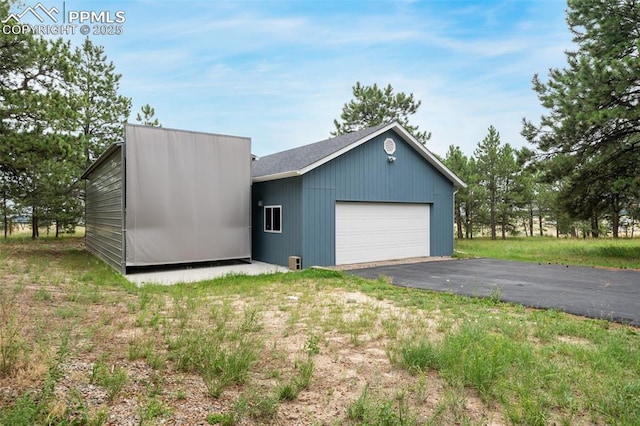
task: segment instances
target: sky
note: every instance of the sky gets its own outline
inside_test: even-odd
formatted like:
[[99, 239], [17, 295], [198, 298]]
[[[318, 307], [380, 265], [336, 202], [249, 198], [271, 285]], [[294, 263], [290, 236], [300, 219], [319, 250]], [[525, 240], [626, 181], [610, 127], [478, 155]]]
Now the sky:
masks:
[[[566, 2], [558, 0], [414, 0], [322, 0], [158, 1], [40, 0], [43, 7], [69, 11], [108, 12], [111, 20], [121, 16], [120, 35], [89, 35], [94, 43], [104, 46], [106, 54], [122, 75], [120, 93], [133, 99], [132, 122], [143, 104], [150, 104], [164, 127], [251, 137], [253, 154], [262, 156], [328, 138], [344, 104], [351, 100], [354, 83], [384, 86], [390, 83], [396, 92], [412, 93], [422, 104], [416, 114], [410, 117], [410, 123], [433, 134], [426, 148], [444, 157], [450, 144], [460, 146], [465, 154], [471, 155], [491, 124], [500, 132], [502, 142], [518, 147], [528, 144], [520, 134], [523, 116], [536, 122], [544, 112], [530, 82], [536, 72], [545, 80], [549, 69], [566, 66], [565, 51], [574, 49], [565, 20]], [[63, 35], [77, 45], [82, 42], [82, 35]], [[26, 0], [23, 7], [36, 5], [37, 1]], [[87, 22], [93, 32], [96, 22]]]

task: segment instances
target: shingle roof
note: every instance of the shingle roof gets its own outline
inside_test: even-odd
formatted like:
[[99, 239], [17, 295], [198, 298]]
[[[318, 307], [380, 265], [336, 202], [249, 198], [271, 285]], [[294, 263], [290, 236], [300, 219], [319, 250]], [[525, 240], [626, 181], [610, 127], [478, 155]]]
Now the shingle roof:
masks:
[[255, 178], [280, 174], [290, 172], [298, 171], [327, 157], [388, 125], [390, 123], [384, 123], [379, 125], [324, 140], [307, 145], [280, 152], [259, 158], [259, 160], [253, 162], [252, 171], [252, 176]]
[[389, 130], [393, 130], [422, 156], [429, 163], [439, 171], [457, 187], [466, 187], [465, 183], [450, 170], [422, 144], [418, 141], [397, 122], [382, 124], [296, 148], [291, 149], [263, 157], [252, 162], [252, 177], [254, 182], [266, 181], [302, 175], [310, 171], [379, 135]]

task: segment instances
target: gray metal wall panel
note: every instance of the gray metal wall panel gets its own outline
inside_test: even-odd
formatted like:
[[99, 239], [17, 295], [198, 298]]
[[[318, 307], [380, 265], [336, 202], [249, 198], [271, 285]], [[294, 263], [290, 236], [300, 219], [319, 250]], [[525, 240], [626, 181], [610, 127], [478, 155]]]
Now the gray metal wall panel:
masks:
[[122, 156], [121, 149], [118, 149], [97, 167], [88, 177], [86, 181], [85, 218], [86, 225], [85, 242], [87, 250], [91, 252], [118, 270], [122, 272], [123, 268], [123, 216], [122, 201], [123, 197], [122, 172]]
[[251, 257], [250, 212], [251, 183], [250, 172], [250, 139], [227, 136], [141, 126], [127, 125], [125, 142], [126, 158], [126, 266], [138, 266], [219, 260]]
[[[355, 201], [432, 203], [431, 214], [431, 231], [430, 246], [432, 255], [452, 254], [453, 248], [453, 226], [451, 198], [454, 186], [393, 131], [389, 131], [356, 148], [303, 176], [303, 209], [304, 213], [303, 234], [303, 265], [307, 267], [313, 265], [335, 265], [335, 201]], [[390, 136], [396, 143], [397, 150], [393, 155], [397, 161], [390, 163], [383, 149], [383, 142]]]
[[[301, 231], [302, 223], [301, 194], [301, 178], [290, 178], [253, 184], [252, 205], [252, 231], [253, 259], [281, 265], [288, 265], [288, 256], [302, 256], [302, 236]], [[282, 233], [277, 233], [264, 232], [264, 206], [282, 205]], [[257, 205], [262, 200], [262, 206]]]

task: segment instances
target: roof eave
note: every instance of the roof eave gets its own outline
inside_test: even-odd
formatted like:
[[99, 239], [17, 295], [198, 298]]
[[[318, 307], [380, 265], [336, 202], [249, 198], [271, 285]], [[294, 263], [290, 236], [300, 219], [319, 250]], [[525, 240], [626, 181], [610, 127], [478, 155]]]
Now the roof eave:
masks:
[[397, 122], [392, 122], [387, 125], [359, 139], [343, 148], [332, 153], [315, 162], [304, 167], [298, 170], [294, 170], [253, 178], [253, 182], [261, 182], [303, 175], [321, 166], [376, 137], [390, 130], [396, 131], [405, 141], [409, 143], [433, 166], [449, 180], [453, 183], [454, 187], [461, 188], [467, 188], [466, 182], [464, 182], [449, 169], [422, 144], [417, 140]]
[[392, 122], [386, 126], [359, 139], [347, 146], [301, 169], [300, 170], [300, 175], [303, 175], [321, 166], [355, 148], [376, 137], [394, 127], [398, 123]]
[[300, 176], [301, 174], [299, 170], [292, 170], [294, 171], [289, 171], [268, 175], [260, 176], [252, 178], [252, 181], [255, 183], [275, 180], [287, 178], [291, 177]]
[[81, 180], [88, 179], [89, 175], [105, 161], [109, 157], [115, 152], [122, 147], [122, 143], [111, 144], [85, 171], [84, 171], [80, 178]]
[[463, 181], [448, 168], [420, 142], [401, 126], [397, 123], [392, 123], [395, 125], [394, 128], [407, 142], [411, 143], [424, 158], [453, 183], [455, 187], [462, 188], [466, 188], [467, 184]]

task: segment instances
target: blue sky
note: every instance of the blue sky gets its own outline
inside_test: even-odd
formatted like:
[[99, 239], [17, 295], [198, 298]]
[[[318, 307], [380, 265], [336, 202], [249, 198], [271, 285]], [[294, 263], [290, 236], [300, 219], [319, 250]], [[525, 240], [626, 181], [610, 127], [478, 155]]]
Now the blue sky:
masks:
[[[396, 90], [414, 94], [423, 104], [410, 121], [433, 134], [427, 148], [442, 156], [451, 144], [461, 146], [465, 154], [471, 154], [491, 124], [499, 130], [502, 140], [518, 147], [526, 143], [520, 135], [522, 117], [536, 120], [544, 111], [530, 85], [534, 72], [546, 76], [549, 68], [565, 66], [564, 50], [572, 49], [571, 36], [564, 19], [566, 3], [558, 0], [472, 1], [455, 0], [415, 1], [407, 0], [391, 1], [315, 0], [307, 1], [96, 1], [66, 0], [66, 10], [124, 11], [123, 35], [92, 36], [93, 41], [104, 46], [108, 57], [122, 75], [121, 93], [133, 98], [134, 114], [145, 103], [151, 104], [164, 127], [252, 137], [252, 151], [260, 156], [327, 138], [344, 104], [352, 98], [351, 89], [354, 83], [392, 85]], [[41, 1], [46, 6], [60, 5], [62, 1]]]

